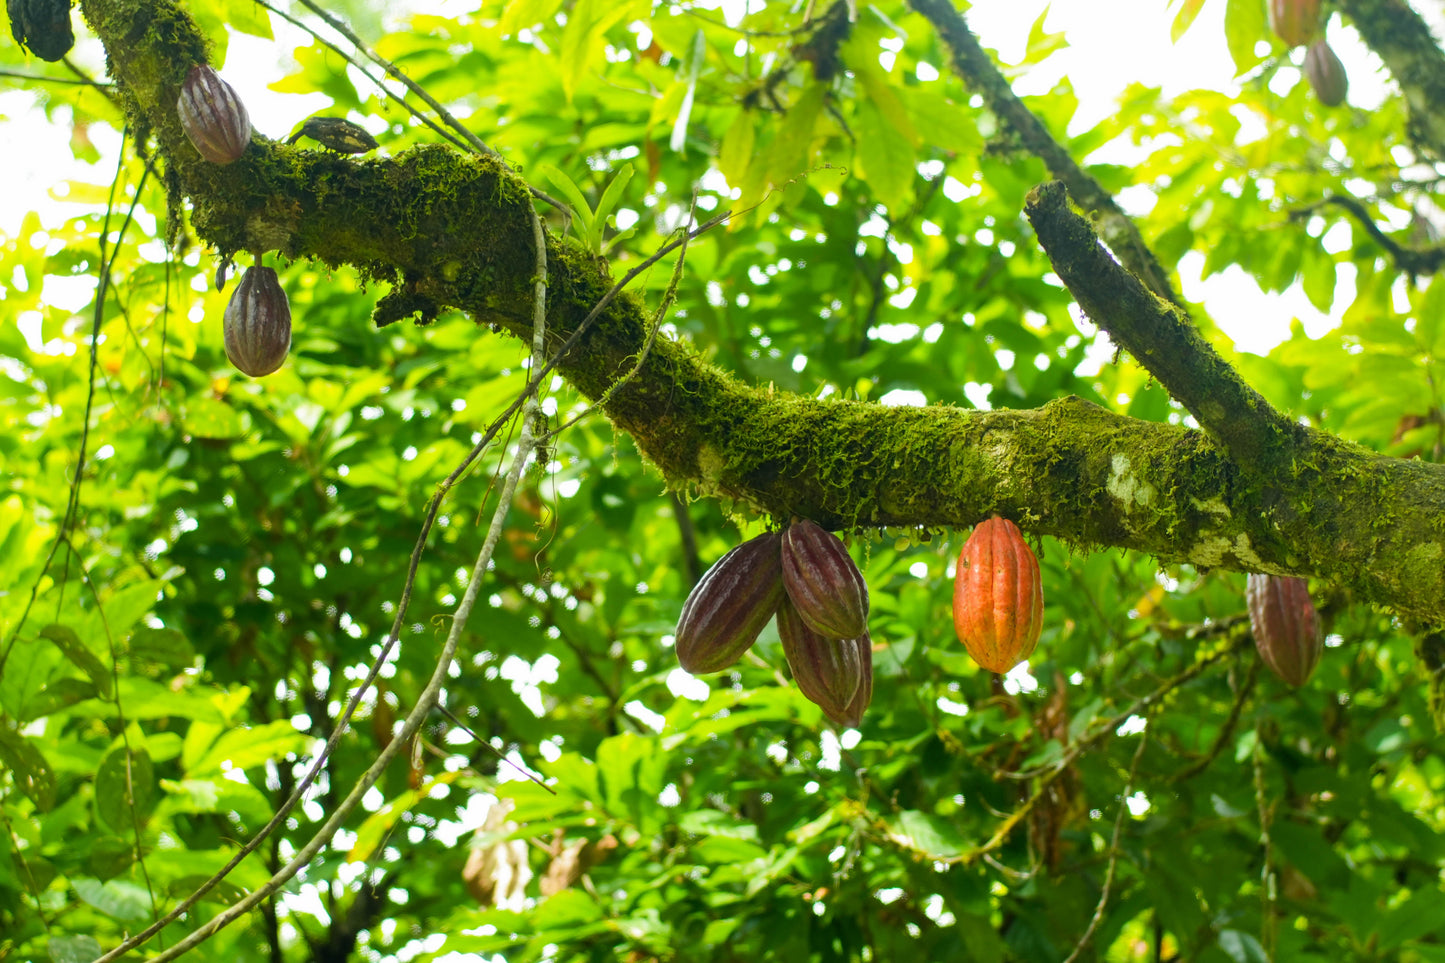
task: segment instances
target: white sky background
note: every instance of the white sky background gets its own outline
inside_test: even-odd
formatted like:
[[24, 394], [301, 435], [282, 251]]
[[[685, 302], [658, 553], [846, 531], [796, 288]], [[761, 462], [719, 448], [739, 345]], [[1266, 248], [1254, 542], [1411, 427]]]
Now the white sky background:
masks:
[[[1167, 95], [1198, 87], [1227, 91], [1237, 89], [1223, 33], [1224, 0], [1208, 0], [1189, 33], [1175, 46], [1168, 39], [1174, 12], [1168, 0], [1054, 0], [1045, 29], [1065, 32], [1070, 45], [1014, 84], [1020, 94], [1046, 93], [1064, 73], [1069, 75], [1081, 104], [1072, 129], [1083, 131], [1113, 111], [1116, 97], [1132, 82], [1161, 86]], [[0, 192], [0, 231], [15, 237], [27, 212], [38, 209], [45, 224], [66, 217], [66, 204], [53, 201], [55, 184], [68, 179], [93, 183], [109, 183], [119, 139], [92, 132], [104, 159], [95, 167], [73, 160], [64, 131], [48, 124], [23, 90], [0, 94], [0, 109], [8, 143], [5, 191]], [[1335, 326], [1353, 291], [1352, 268], [1342, 270], [1332, 318], [1315, 311], [1297, 284], [1281, 296], [1267, 295], [1237, 266], [1201, 282], [1202, 254], [1190, 253], [1179, 265], [1185, 297], [1205, 303], [1211, 315], [1241, 350], [1264, 353], [1286, 336], [1291, 319], [1298, 316], [1315, 337]], [[223, 73], [249, 108], [254, 123], [270, 136], [281, 137], [325, 102], [325, 98], [278, 94], [266, 86], [282, 74], [278, 64], [308, 38], [274, 16], [277, 43], [233, 35]], [[1005, 63], [1021, 61], [1031, 24], [1047, 6], [1045, 0], [976, 0], [967, 18], [985, 45], [998, 50]], [[1370, 110], [1386, 96], [1386, 80], [1377, 58], [1333, 17], [1328, 40], [1347, 67], [1350, 107]], [[444, 13], [475, 9], [476, 0], [419, 0], [395, 7], [425, 8]], [[78, 47], [79, 62], [99, 65], [103, 60], [98, 42], [89, 38]], [[56, 289], [56, 303], [88, 301], [89, 291]], [[743, 9], [743, 0], [722, 0], [717, 4], [734, 23]], [[1126, 164], [1139, 158], [1116, 148], [1107, 159]], [[1433, 19], [1445, 21], [1445, 13], [1427, 3], [1416, 6]], [[1326, 246], [1339, 251], [1349, 242], [1344, 230]], [[1302, 47], [1292, 53], [1297, 64], [1303, 57]], [[1280, 81], [1293, 80], [1288, 71], [1282, 71]]]

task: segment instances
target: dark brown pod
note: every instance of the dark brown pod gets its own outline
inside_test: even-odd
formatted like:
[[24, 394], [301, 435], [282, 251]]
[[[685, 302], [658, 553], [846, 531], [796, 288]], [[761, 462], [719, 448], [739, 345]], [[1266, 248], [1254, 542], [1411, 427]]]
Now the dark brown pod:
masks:
[[247, 375], [258, 377], [272, 373], [280, 367], [288, 354], [291, 341], [291, 317], [288, 300], [273, 269], [257, 265], [245, 270], [231, 298], [224, 313], [224, 342], [227, 355], [233, 365]]
[[804, 622], [814, 631], [828, 639], [855, 639], [866, 633], [869, 598], [866, 582], [841, 539], [807, 519], [798, 519], [782, 535], [783, 580], [789, 596]]
[[747, 541], [729, 551], [704, 574], [686, 600], [675, 633], [675, 647], [680, 666], [689, 673], [700, 674], [722, 671], [732, 665], [752, 646], [762, 629], [773, 616], [784, 596], [778, 533], [765, 533]]
[[[789, 597], [784, 597], [777, 614], [779, 636], [795, 682], [806, 698], [820, 706], [828, 717], [839, 724], [851, 725], [854, 714], [861, 717], [861, 708], [855, 707], [854, 700], [864, 682], [862, 647], [869, 649], [868, 663], [871, 670], [871, 644], [866, 635], [857, 639], [845, 640], [826, 638], [811, 629]], [[871, 699], [871, 674], [870, 670], [868, 699]]]
[[38, 57], [49, 62], [60, 61], [74, 46], [74, 35], [70, 19], [70, 0], [7, 0], [7, 10], [13, 37], [20, 46], [28, 49]]
[[1343, 63], [1322, 38], [1314, 42], [1307, 49], [1304, 62], [1304, 74], [1322, 104], [1329, 107], [1338, 106], [1344, 102], [1348, 91], [1348, 80]]
[[222, 165], [231, 163], [241, 157], [250, 142], [252, 129], [247, 111], [234, 90], [210, 66], [202, 64], [191, 68], [183, 84], [177, 107], [181, 124], [190, 141], [207, 161]]
[[1251, 628], [1260, 656], [1268, 668], [1289, 685], [1300, 687], [1310, 678], [1323, 652], [1323, 631], [1304, 579], [1252, 573], [1248, 576], [1246, 596]]

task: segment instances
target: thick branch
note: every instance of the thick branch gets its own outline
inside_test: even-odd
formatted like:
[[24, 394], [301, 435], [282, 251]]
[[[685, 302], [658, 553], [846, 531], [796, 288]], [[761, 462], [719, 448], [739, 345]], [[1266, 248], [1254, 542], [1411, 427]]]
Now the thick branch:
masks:
[[1182, 303], [1170, 284], [1168, 276], [1140, 235], [1137, 226], [1104, 188], [1073, 159], [1015, 93], [950, 0], [909, 0], [911, 6], [929, 22], [951, 50], [953, 69], [965, 83], [982, 95], [989, 109], [1019, 137], [1024, 147], [1044, 162], [1052, 176], [1064, 182], [1075, 201], [1098, 215], [1100, 234], [1122, 262], [1156, 294], [1177, 304]]
[[[1288, 458], [1246, 462], [1280, 420], [1234, 380], [1210, 377], [1215, 396], [1196, 394], [1164, 349], [1194, 357], [1198, 346], [1179, 337], [1179, 318], [1137, 284], [1122, 301], [1107, 282], [1090, 296], [1071, 267], [1093, 264], [1105, 279], [1123, 274], [1079, 221], [1088, 244], [1065, 243], [1059, 273], [1100, 320], [1159, 326], [1116, 334], [1208, 425], [1220, 425], [1237, 462], [1203, 432], [1128, 419], [1072, 398], [1032, 411], [968, 412], [950, 408], [901, 408], [791, 396], [743, 385], [682, 343], [659, 338], [635, 377], [612, 396], [606, 412], [620, 429], [629, 432], [673, 487], [745, 502], [781, 518], [796, 512], [833, 526], [968, 526], [993, 510], [1080, 545], [1127, 547], [1192, 564], [1319, 576], [1368, 598], [1435, 622], [1445, 618], [1445, 467], [1379, 457], [1324, 434], [1290, 427]], [[185, 66], [163, 66], [192, 46], [175, 32], [189, 22], [173, 6], [153, 0], [84, 0], [108, 48], [130, 45], [111, 62], [129, 109], [151, 126], [196, 205], [195, 224], [204, 237], [226, 249], [275, 248], [400, 278], [397, 296], [467, 310], [484, 323], [531, 337], [534, 275], [528, 190], [494, 161], [435, 146], [362, 162], [269, 143], [256, 142], [239, 162], [213, 170], [165, 132], [175, 127], [174, 98], [154, 85], [179, 82]], [[625, 296], [612, 302], [560, 367], [580, 390], [595, 400], [636, 364], [648, 326], [641, 303]], [[555, 351], [610, 285], [605, 262], [549, 239], [548, 350]], [[1232, 432], [1228, 413], [1253, 409], [1243, 436]], [[130, 28], [166, 16], [168, 32]]]
[[1302, 429], [1280, 414], [1224, 361], [1183, 316], [1181, 310], [1150, 293], [1099, 244], [1088, 222], [1070, 210], [1064, 185], [1053, 181], [1030, 192], [1026, 212], [1056, 271], [1087, 315], [1119, 345], [1132, 354], [1242, 464], [1253, 468], [1281, 449], [1293, 446], [1303, 439]]
[[1351, 20], [1368, 46], [1382, 59], [1402, 90], [1411, 111], [1411, 133], [1417, 145], [1433, 153], [1436, 158], [1445, 160], [1445, 114], [1440, 110], [1445, 101], [1445, 55], [1422, 18], [1403, 0], [1340, 0], [1339, 6]]

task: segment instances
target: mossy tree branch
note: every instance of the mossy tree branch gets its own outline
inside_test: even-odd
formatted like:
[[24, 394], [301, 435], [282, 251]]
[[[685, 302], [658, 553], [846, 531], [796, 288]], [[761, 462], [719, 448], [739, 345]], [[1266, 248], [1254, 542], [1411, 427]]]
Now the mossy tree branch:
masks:
[[1445, 55], [1424, 20], [1403, 0], [1339, 0], [1339, 6], [1350, 19], [1368, 46], [1382, 59], [1401, 89], [1410, 108], [1412, 137], [1418, 146], [1433, 154], [1436, 159], [1445, 159], [1445, 114], [1440, 110], [1445, 101]]
[[1098, 215], [1100, 234], [1122, 262], [1156, 294], [1179, 305], [1183, 302], [1173, 290], [1167, 274], [1143, 239], [1134, 221], [1120, 208], [1110, 193], [1083, 169], [1014, 92], [1009, 83], [971, 31], [951, 0], [909, 0], [910, 5], [930, 23], [951, 52], [951, 66], [963, 82], [982, 96], [989, 109], [1018, 136], [1023, 147], [1043, 161], [1053, 177], [1063, 182], [1077, 202]]
[[[979, 413], [947, 408], [898, 408], [796, 397], [744, 385], [681, 343], [659, 338], [638, 374], [606, 405], [610, 419], [633, 437], [672, 487], [745, 503], [778, 517], [802, 513], [830, 526], [964, 527], [995, 510], [1080, 546], [1119, 546], [1193, 564], [1319, 576], [1364, 597], [1432, 621], [1445, 619], [1445, 467], [1380, 457], [1321, 432], [1301, 432], [1291, 446], [1249, 462], [1202, 431], [1129, 419], [1076, 399], [1062, 399], [1037, 410]], [[395, 158], [358, 161], [258, 140], [237, 163], [218, 168], [202, 161], [182, 136], [173, 108], [180, 80], [204, 49], [198, 33], [178, 6], [157, 0], [83, 0], [82, 9], [111, 52], [112, 70], [133, 122], [152, 131], [180, 186], [192, 199], [197, 232], [221, 250], [271, 250], [352, 266], [399, 285], [378, 310], [455, 307], [522, 338], [531, 335], [533, 257], [528, 188], [496, 161], [434, 146], [407, 151]], [[596, 399], [634, 365], [648, 328], [642, 304], [627, 295], [614, 301], [560, 367], [581, 392]], [[610, 285], [606, 263], [549, 238], [549, 349], [555, 351]], [[1143, 359], [1168, 345], [1145, 341], [1130, 350]], [[1165, 303], [1139, 291], [1144, 309]], [[1140, 338], [1164, 337], [1145, 328]]]

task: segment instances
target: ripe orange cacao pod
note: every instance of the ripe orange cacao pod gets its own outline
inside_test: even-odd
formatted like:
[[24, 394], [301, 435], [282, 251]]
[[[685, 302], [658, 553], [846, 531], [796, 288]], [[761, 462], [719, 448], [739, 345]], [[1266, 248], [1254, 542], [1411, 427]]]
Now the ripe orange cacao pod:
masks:
[[177, 106], [180, 122], [188, 138], [206, 160], [222, 165], [238, 160], [250, 143], [252, 130], [247, 111], [233, 88], [209, 66], [202, 64], [191, 68], [183, 84]]
[[225, 310], [223, 334], [226, 353], [232, 364], [246, 375], [258, 377], [272, 373], [280, 367], [288, 354], [291, 341], [291, 316], [288, 300], [273, 269], [258, 265], [245, 270]]
[[1003, 674], [1033, 653], [1042, 629], [1043, 598], [1038, 560], [1013, 522], [996, 516], [977, 525], [961, 550], [957, 565], [953, 610], [955, 630], [972, 658], [984, 669]]
[[1260, 655], [1266, 666], [1285, 682], [1293, 686], [1302, 686], [1314, 671], [1323, 651], [1323, 631], [1304, 579], [1252, 573], [1248, 576], [1246, 597], [1251, 629]]
[[866, 633], [869, 600], [866, 582], [841, 539], [809, 520], [799, 518], [782, 535], [782, 556], [783, 580], [788, 594], [802, 620], [814, 631], [827, 639], [855, 639]]
[[1309, 42], [1317, 33], [1321, 25], [1320, 20], [1321, 0], [1269, 0], [1269, 21], [1271, 29], [1290, 47], [1300, 46]]
[[1348, 79], [1342, 62], [1324, 40], [1320, 39], [1312, 43], [1307, 49], [1304, 61], [1304, 74], [1322, 104], [1329, 107], [1338, 106], [1344, 102], [1348, 91]]
[[843, 640], [826, 638], [809, 627], [795, 604], [786, 595], [777, 612], [779, 636], [795, 682], [806, 698], [820, 706], [832, 721], [851, 725], [854, 701], [863, 683], [863, 648], [868, 649], [869, 681], [869, 696], [871, 700], [871, 643], [866, 634], [858, 639]]
[[689, 673], [700, 674], [720, 671], [734, 664], [755, 641], [762, 629], [774, 615], [784, 597], [780, 551], [781, 535], [766, 532], [730, 550], [703, 575], [686, 600], [675, 633], [675, 649], [681, 667]]

